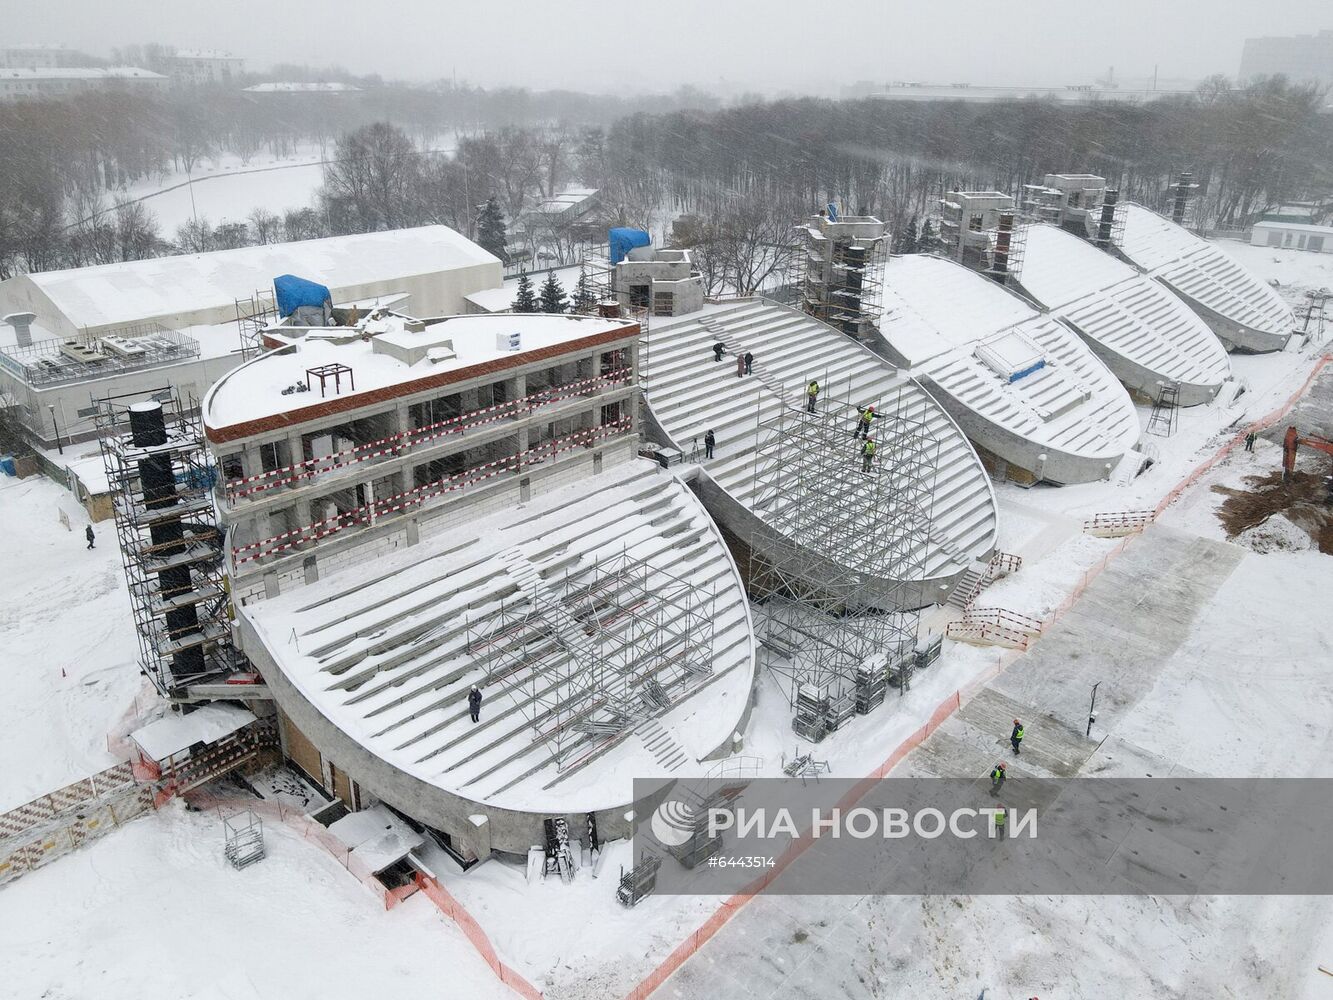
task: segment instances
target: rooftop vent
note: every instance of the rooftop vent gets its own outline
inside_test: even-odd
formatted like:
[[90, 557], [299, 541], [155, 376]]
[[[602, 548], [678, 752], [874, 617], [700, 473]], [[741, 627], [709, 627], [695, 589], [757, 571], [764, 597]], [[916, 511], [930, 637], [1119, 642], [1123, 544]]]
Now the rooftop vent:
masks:
[[22, 347], [32, 346], [31, 325], [36, 318], [36, 314], [29, 312], [17, 312], [3, 316], [3, 321], [15, 329], [16, 345]]

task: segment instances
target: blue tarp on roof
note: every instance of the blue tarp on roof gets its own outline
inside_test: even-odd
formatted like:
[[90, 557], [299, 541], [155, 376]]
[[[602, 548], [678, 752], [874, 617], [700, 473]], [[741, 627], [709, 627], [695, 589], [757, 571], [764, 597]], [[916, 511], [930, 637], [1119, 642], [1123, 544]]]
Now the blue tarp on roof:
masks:
[[322, 307], [326, 301], [331, 301], [331, 293], [326, 286], [289, 274], [276, 277], [273, 282], [279, 314], [283, 317], [289, 316], [298, 308], [305, 306]]
[[621, 227], [609, 229], [608, 234], [610, 261], [612, 266], [624, 259], [630, 250], [637, 248], [651, 245], [651, 239], [648, 233], [641, 230]]

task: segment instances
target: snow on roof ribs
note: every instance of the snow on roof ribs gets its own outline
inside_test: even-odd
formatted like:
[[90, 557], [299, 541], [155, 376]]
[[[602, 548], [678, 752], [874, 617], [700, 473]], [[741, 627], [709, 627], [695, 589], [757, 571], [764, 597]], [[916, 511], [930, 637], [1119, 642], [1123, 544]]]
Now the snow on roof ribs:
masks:
[[[1014, 292], [954, 262], [931, 256], [909, 255], [893, 259], [886, 274], [880, 348], [893, 361], [909, 365], [976, 444], [1037, 479], [1062, 484], [1102, 479], [1139, 439], [1139, 421], [1129, 396], [1110, 371], [1070, 328], [1051, 316], [1040, 314]], [[977, 347], [1007, 333], [1018, 333], [1040, 351], [1046, 363], [1027, 376], [1010, 382], [979, 356]]]
[[1163, 383], [1176, 384], [1181, 406], [1210, 402], [1232, 372], [1223, 344], [1199, 317], [1164, 285], [1074, 235], [1048, 225], [1029, 227], [1026, 266], [1019, 280], [1024, 292], [1074, 328], [1127, 388], [1154, 399]]
[[[652, 334], [641, 339], [640, 356], [648, 410], [671, 445], [686, 452], [699, 447], [705, 431], [714, 431], [717, 447], [716, 458], [703, 464], [701, 475], [711, 486], [703, 493], [715, 516], [740, 537], [750, 537], [757, 523], [781, 522], [780, 511], [772, 507], [756, 469], [756, 434], [776, 433], [771, 424], [798, 385], [800, 393], [813, 376], [824, 387], [821, 397], [850, 430], [857, 418], [856, 406], [873, 404], [886, 415], [921, 424], [939, 445], [939, 463], [929, 484], [936, 501], [929, 537], [915, 539], [927, 551], [919, 573], [914, 572], [910, 590], [922, 604], [936, 600], [939, 585], [960, 575], [973, 559], [990, 556], [996, 541], [997, 513], [988, 477], [962, 432], [922, 387], [852, 339], [800, 311], [757, 299], [710, 307], [679, 320], [654, 323]], [[721, 341], [729, 355], [753, 353], [756, 377], [737, 379], [732, 366], [714, 364], [712, 346]], [[826, 554], [841, 565], [861, 566], [866, 557], [855, 552], [854, 539], [848, 539], [846, 549]], [[837, 480], [854, 490], [860, 467], [853, 460], [840, 467]], [[791, 455], [813, 474], [819, 455], [806, 456], [794, 447]], [[883, 596], [902, 595], [896, 581], [885, 580], [880, 589]]]
[[1296, 324], [1292, 310], [1273, 289], [1250, 273], [1213, 242], [1207, 241], [1140, 205], [1125, 203], [1125, 233], [1117, 254], [1171, 289], [1194, 310], [1225, 343], [1243, 351], [1264, 352], [1283, 350]]
[[[755, 669], [754, 636], [743, 585], [719, 532], [688, 488], [654, 463], [632, 459], [610, 464], [602, 473], [535, 496], [518, 513], [508, 508], [432, 534], [367, 564], [350, 565], [296, 590], [239, 608], [273, 665], [272, 692], [302, 731], [335, 756], [342, 749], [354, 778], [371, 790], [387, 781], [415, 796], [414, 818], [449, 829], [441, 814], [464, 815], [495, 808], [547, 815], [626, 807], [633, 800], [633, 779], [665, 775], [728, 744], [748, 706]], [[711, 655], [700, 663], [680, 636], [689, 616], [680, 601], [657, 599], [657, 593], [677, 586], [714, 599], [708, 609]], [[525, 656], [514, 659], [496, 636], [507, 625], [532, 631]], [[551, 691], [561, 677], [577, 675], [597, 662], [600, 682]], [[479, 724], [469, 721], [467, 694], [474, 683], [484, 690]], [[615, 709], [640, 715], [608, 736], [595, 723], [614, 721]], [[667, 700], [639, 695], [647, 678], [655, 676]], [[589, 604], [595, 604], [603, 624], [591, 632], [585, 629]], [[488, 641], [501, 659], [486, 655]]]

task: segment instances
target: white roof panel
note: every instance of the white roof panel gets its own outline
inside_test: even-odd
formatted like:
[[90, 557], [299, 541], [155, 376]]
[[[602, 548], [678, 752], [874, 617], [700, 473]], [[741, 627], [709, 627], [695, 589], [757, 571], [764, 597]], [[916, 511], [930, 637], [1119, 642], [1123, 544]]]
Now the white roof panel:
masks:
[[84, 268], [34, 273], [27, 276], [76, 327], [98, 327], [231, 305], [237, 298], [248, 298], [258, 289], [269, 288], [275, 276], [290, 273], [327, 285], [336, 297], [340, 288], [498, 262], [496, 257], [444, 225], [426, 227], [251, 247], [191, 255], [170, 256]]

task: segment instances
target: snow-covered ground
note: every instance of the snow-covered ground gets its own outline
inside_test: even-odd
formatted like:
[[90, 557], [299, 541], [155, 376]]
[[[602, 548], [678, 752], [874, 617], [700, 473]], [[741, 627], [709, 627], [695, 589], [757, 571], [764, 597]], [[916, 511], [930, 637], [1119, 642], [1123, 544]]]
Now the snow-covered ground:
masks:
[[489, 1000], [512, 997], [457, 929], [420, 893], [389, 910], [332, 858], [278, 822], [265, 824], [266, 859], [239, 872], [223, 858], [224, 833], [220, 817], [210, 813], [190, 813], [178, 800], [160, 812], [140, 819], [0, 891], [1, 998], [15, 1000], [95, 998], [99, 1000], [141, 1000], [151, 997], [203, 1000], [363, 1000], [367, 998], [430, 997]]
[[[278, 157], [265, 150], [245, 159], [234, 153], [222, 153], [201, 160], [189, 173], [175, 172], [140, 180], [121, 193], [129, 199], [145, 199], [142, 204], [154, 214], [165, 238], [170, 238], [177, 226], [197, 217], [215, 226], [225, 222], [246, 222], [251, 212], [261, 208], [279, 215], [286, 211], [310, 206], [319, 187], [324, 183], [324, 162], [335, 155], [332, 143], [325, 146], [304, 143], [290, 155]], [[456, 146], [455, 133], [447, 132], [425, 143], [430, 151], [451, 152]]]
[[325, 153], [317, 147], [303, 147], [290, 156], [279, 158], [265, 152], [244, 161], [233, 153], [200, 162], [188, 175], [182, 172], [142, 180], [126, 189], [123, 196], [132, 199], [144, 199], [142, 203], [156, 218], [164, 237], [170, 238], [178, 226], [197, 216], [215, 226], [225, 222], [246, 222], [250, 213], [259, 208], [278, 214], [310, 205], [316, 191], [323, 182]]
[[[0, 892], [3, 951], [22, 975], [0, 977], [0, 996], [359, 997], [413, 993], [466, 997], [506, 996], [469, 945], [419, 894], [390, 913], [323, 852], [281, 827], [269, 831], [270, 859], [238, 874], [222, 863], [220, 822], [174, 808], [137, 821]], [[1333, 924], [1327, 899], [872, 899], [849, 911], [851, 900], [830, 902], [871, 932], [877, 980], [863, 996], [1227, 996], [1225, 981], [1209, 968], [1234, 972], [1235, 996], [1329, 997], [1333, 981], [1315, 966], [1333, 967]], [[0, 588], [0, 638], [11, 670], [0, 707], [0, 809], [113, 763], [104, 740], [139, 692], [137, 653], [111, 525], [100, 525], [94, 553], [82, 541], [84, 513], [60, 487], [41, 479], [0, 479], [0, 507], [12, 553]], [[1118, 725], [1115, 735], [1187, 768], [1219, 774], [1327, 774], [1332, 645], [1321, 617], [1333, 579], [1333, 560], [1309, 551], [1247, 554], [1202, 614], [1155, 688]], [[622, 996], [714, 910], [719, 900], [654, 896], [625, 912], [613, 900], [620, 867], [631, 863], [627, 844], [610, 844], [598, 878], [586, 868], [572, 884], [528, 882], [522, 869], [492, 860], [465, 874], [441, 870], [442, 882], [480, 922], [505, 960], [557, 999]], [[1275, 407], [1297, 389], [1315, 362], [1316, 347], [1263, 357], [1232, 357], [1249, 390], [1234, 406], [1182, 410], [1178, 433], [1152, 439], [1159, 460], [1145, 475], [1119, 486], [1114, 481], [1060, 489], [1000, 487], [1003, 549], [1025, 557], [1024, 570], [987, 590], [982, 602], [1040, 617], [1059, 605], [1116, 543], [1081, 535], [1081, 519], [1098, 511], [1149, 509], [1238, 428]], [[898, 699], [820, 744], [818, 755], [843, 777], [867, 772], [885, 758], [947, 695], [994, 670], [999, 650], [954, 645]], [[1224, 539], [1212, 485], [1239, 486], [1243, 475], [1272, 470], [1277, 446], [1262, 440], [1252, 455], [1236, 450], [1164, 514], [1163, 524], [1214, 539]], [[1333, 258], [1228, 244], [1226, 248], [1264, 277], [1278, 276], [1284, 295], [1333, 283]], [[788, 708], [775, 680], [765, 676], [746, 751], [770, 766], [795, 749]], [[780, 995], [753, 981], [735, 983], [705, 950], [661, 996]], [[145, 927], [186, 929], [192, 921], [211, 930], [204, 949], [153, 944]], [[809, 955], [792, 946], [768, 972], [783, 982], [812, 954], [823, 929], [806, 927]], [[785, 902], [751, 904], [759, 930], [795, 925]], [[937, 629], [951, 612], [927, 615], [925, 627]], [[728, 924], [718, 942], [751, 925]], [[59, 525], [57, 508], [68, 512], [72, 532]]]
[[[0, 524], [4, 524], [5, 554], [0, 575], [0, 660], [6, 665], [0, 711], [0, 812], [118, 762], [107, 748], [107, 735], [141, 690], [137, 643], [113, 525], [108, 521], [95, 526], [95, 549], [87, 551], [84, 531], [89, 522], [86, 513], [67, 490], [43, 476], [20, 480], [0, 476]], [[69, 530], [59, 522], [61, 510], [68, 517]]]

